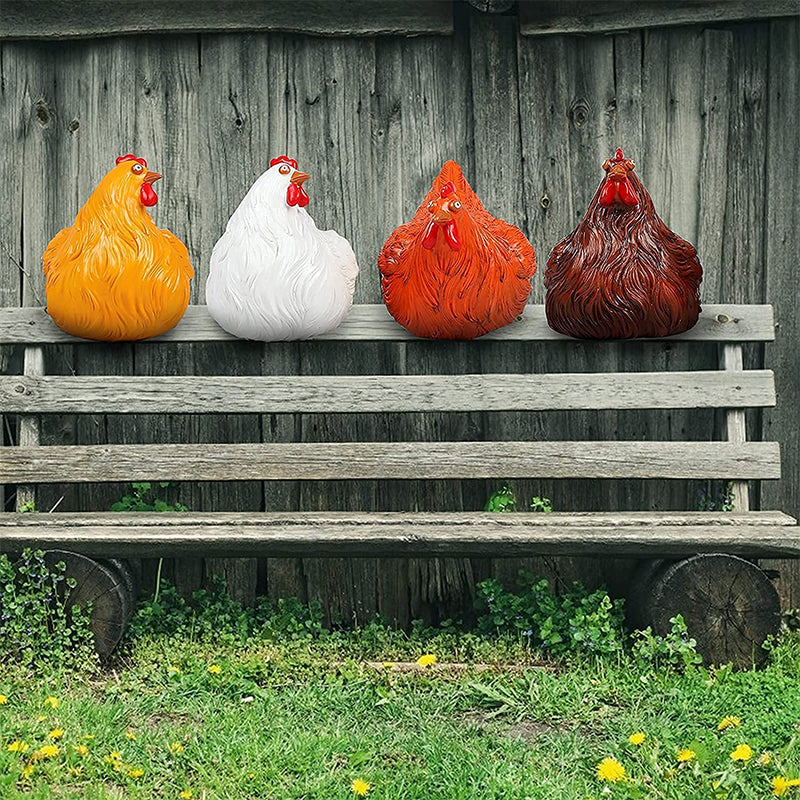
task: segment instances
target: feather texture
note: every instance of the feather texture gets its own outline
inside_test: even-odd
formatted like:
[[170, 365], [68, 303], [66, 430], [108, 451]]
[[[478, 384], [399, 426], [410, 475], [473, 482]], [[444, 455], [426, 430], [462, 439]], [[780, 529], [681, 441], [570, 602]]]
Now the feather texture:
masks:
[[308, 339], [337, 328], [351, 308], [358, 268], [355, 255], [348, 241], [332, 230], [321, 231], [302, 205], [288, 203], [289, 193], [296, 196], [298, 185], [291, 182], [292, 172], [280, 172], [284, 162], [278, 162], [256, 181], [229, 220], [226, 230], [213, 249], [206, 291], [209, 312], [222, 328], [241, 338], [268, 341]]
[[49, 244], [43, 256], [48, 312], [58, 326], [77, 337], [107, 341], [131, 341], [156, 336], [174, 327], [184, 314], [190, 298], [190, 283], [193, 273], [186, 246], [170, 232], [156, 227], [141, 200], [142, 176], [131, 172], [131, 161], [119, 164], [106, 175], [79, 212], [73, 225], [60, 231]]
[[385, 243], [379, 256], [384, 301], [392, 316], [405, 328], [420, 337], [452, 339], [473, 339], [512, 322], [523, 310], [529, 295], [536, 264], [533, 247], [518, 228], [494, 217], [486, 211], [464, 177], [457, 163], [450, 161], [445, 164], [412, 220], [396, 229]]
[[554, 330], [576, 338], [610, 339], [660, 337], [676, 334], [695, 326], [700, 311], [699, 292], [702, 270], [695, 248], [668, 228], [656, 213], [648, 192], [630, 166], [615, 187], [611, 174], [601, 183], [584, 218], [574, 231], [557, 244], [549, 256], [545, 274], [547, 320]]

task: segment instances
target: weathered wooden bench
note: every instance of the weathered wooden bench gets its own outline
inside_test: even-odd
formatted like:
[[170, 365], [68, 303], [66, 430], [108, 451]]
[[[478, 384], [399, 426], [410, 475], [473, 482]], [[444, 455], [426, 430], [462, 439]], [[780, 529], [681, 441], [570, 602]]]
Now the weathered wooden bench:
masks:
[[[24, 374], [0, 376], [0, 413], [19, 415], [17, 445], [0, 450], [0, 482], [17, 485], [17, 508], [31, 497], [33, 484], [130, 481], [257, 481], [367, 479], [583, 478], [733, 480], [734, 512], [513, 513], [457, 512], [223, 512], [167, 514], [77, 513], [3, 514], [0, 518], [0, 551], [17, 552], [27, 547], [74, 553], [82, 586], [79, 599], [93, 599], [100, 647], [105, 653], [116, 644], [133, 603], [134, 581], [118, 559], [169, 556], [519, 556], [532, 554], [626, 556], [645, 558], [631, 591], [640, 601], [630, 610], [637, 622], [663, 629], [671, 615], [682, 612], [711, 662], [759, 660], [758, 644], [779, 625], [779, 599], [767, 575], [748, 559], [800, 555], [800, 532], [794, 519], [778, 511], [751, 511], [747, 481], [780, 478], [779, 443], [746, 440], [745, 410], [775, 405], [774, 375], [768, 370], [743, 370], [742, 344], [774, 339], [772, 307], [708, 305], [694, 329], [670, 341], [719, 345], [720, 370], [558, 374], [527, 374], [207, 377], [65, 376], [44, 374], [44, 347], [76, 341], [55, 328], [41, 308], [0, 310], [0, 344], [24, 345]], [[728, 431], [725, 441], [474, 441], [182, 444], [39, 445], [39, 416], [48, 414], [257, 413], [480, 412], [609, 409], [711, 409], [724, 409]], [[356, 306], [344, 324], [326, 339], [345, 341], [402, 341], [410, 338], [380, 306]], [[210, 342], [230, 339], [200, 306], [190, 307], [182, 323], [158, 342]], [[547, 327], [542, 306], [530, 306], [521, 320], [485, 339], [548, 342], [567, 341]]]

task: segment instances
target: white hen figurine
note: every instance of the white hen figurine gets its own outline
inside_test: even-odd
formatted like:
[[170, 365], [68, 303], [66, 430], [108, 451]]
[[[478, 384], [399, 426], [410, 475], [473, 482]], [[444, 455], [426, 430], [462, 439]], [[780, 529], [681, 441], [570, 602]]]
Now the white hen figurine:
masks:
[[296, 160], [281, 156], [270, 161], [270, 167], [252, 186], [228, 222], [225, 232], [213, 249], [206, 289], [206, 298], [210, 314], [223, 329], [241, 338], [265, 341], [307, 339], [328, 332], [340, 324], [351, 307], [358, 267], [355, 255], [348, 241], [333, 230], [320, 231], [305, 208], [310, 199], [302, 185], [310, 176], [298, 171]]

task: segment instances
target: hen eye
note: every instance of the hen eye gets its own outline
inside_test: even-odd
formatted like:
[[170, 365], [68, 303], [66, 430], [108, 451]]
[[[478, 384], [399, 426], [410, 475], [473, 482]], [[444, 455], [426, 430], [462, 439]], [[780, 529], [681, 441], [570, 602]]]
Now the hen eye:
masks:
[[144, 171], [144, 167], [139, 163], [136, 163], [132, 166], [131, 171], [135, 174], [140, 174]]
[[289, 173], [291, 168], [287, 165], [281, 165], [283, 166], [279, 167], [279, 172], [284, 175], [288, 174]]
[[454, 202], [450, 204], [450, 208], [454, 211], [456, 211], [460, 210], [461, 206], [461, 205], [460, 201], [454, 201]]
[[434, 201], [430, 201], [427, 206], [428, 210], [433, 210], [435, 204]]

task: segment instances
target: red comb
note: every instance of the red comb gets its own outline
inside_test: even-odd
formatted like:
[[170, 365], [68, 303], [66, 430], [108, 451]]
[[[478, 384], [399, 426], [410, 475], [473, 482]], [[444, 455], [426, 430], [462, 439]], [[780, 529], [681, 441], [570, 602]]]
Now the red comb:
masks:
[[446, 182], [442, 187], [440, 191], [440, 197], [444, 198], [455, 192], [455, 188], [453, 182]]
[[621, 148], [617, 148], [614, 159], [616, 162], [620, 162], [624, 160], [624, 157], [623, 152]]
[[128, 161], [136, 161], [146, 168], [147, 168], [147, 164], [146, 160], [142, 158], [138, 158], [131, 153], [125, 155], [117, 157], [116, 162], [117, 165], [123, 162]]
[[273, 158], [270, 162], [270, 167], [280, 163], [284, 163], [289, 164], [292, 168], [297, 169], [297, 161], [286, 156], [283, 155], [276, 158]]

